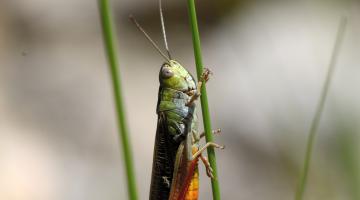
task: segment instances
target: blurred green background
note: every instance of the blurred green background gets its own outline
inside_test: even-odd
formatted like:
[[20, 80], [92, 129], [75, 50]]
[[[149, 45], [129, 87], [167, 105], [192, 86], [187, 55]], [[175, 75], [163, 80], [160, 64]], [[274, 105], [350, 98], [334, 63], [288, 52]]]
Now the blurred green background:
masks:
[[[218, 168], [223, 199], [260, 200], [286, 200], [293, 199], [300, 169], [302, 165], [307, 135], [329, 62], [340, 17], [344, 15], [348, 17], [348, 24], [317, 138], [305, 197], [309, 200], [360, 200], [360, 173], [359, 150], [360, 112], [359, 70], [360, 1], [291, 0], [247, 1], [225, 0], [197, 0], [204, 64], [215, 73], [208, 85], [208, 91], [213, 127], [222, 129], [222, 135], [216, 137], [217, 142], [226, 145], [226, 149], [217, 152]], [[1, 0], [0, 5], [0, 200], [78, 200], [127, 199], [126, 186], [116, 127], [113, 99], [109, 72], [104, 52], [98, 11], [97, 1], [73, 0]], [[129, 21], [127, 16], [132, 13], [155, 40], [162, 45], [162, 40], [157, 0], [112, 0], [118, 35], [119, 54], [127, 113], [133, 148], [140, 199], [148, 199], [156, 123], [156, 107], [158, 87], [158, 72], [163, 60]], [[173, 56], [191, 71], [195, 71], [192, 46], [185, 1], [163, 0], [169, 45]], [[201, 164], [200, 199], [211, 199], [210, 183]]]

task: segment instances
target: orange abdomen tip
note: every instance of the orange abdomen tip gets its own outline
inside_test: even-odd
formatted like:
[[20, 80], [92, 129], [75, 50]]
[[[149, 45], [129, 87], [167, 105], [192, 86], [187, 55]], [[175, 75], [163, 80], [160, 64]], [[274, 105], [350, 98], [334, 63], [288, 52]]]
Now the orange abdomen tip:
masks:
[[194, 174], [191, 181], [187, 192], [185, 198], [185, 200], [198, 200], [199, 188], [199, 177], [198, 168], [196, 168], [194, 172]]

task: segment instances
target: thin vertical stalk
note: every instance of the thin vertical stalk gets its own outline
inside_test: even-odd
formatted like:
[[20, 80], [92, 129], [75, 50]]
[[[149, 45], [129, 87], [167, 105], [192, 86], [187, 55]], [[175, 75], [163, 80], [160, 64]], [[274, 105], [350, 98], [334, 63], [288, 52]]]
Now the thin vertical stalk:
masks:
[[129, 141], [128, 130], [127, 125], [122, 94], [121, 83], [119, 72], [119, 67], [117, 55], [117, 49], [116, 45], [115, 32], [113, 26], [112, 16], [110, 7], [109, 0], [99, 0], [99, 8], [101, 19], [103, 35], [108, 62], [111, 74], [112, 82], [113, 86], [114, 98], [116, 107], [117, 121], [119, 128], [119, 136], [121, 139], [122, 148], [127, 180], [129, 200], [138, 200], [137, 194], [135, 177], [134, 168], [132, 157], [131, 144]]
[[[197, 75], [198, 79], [200, 79], [203, 72], [203, 66], [201, 52], [200, 38], [198, 28], [196, 12], [195, 4], [194, 0], [188, 0], [188, 8], [190, 23], [192, 34], [194, 53], [195, 58]], [[212, 130], [211, 126], [211, 122], [208, 103], [206, 87], [204, 83], [201, 88], [201, 104], [205, 133], [205, 137], [207, 142], [212, 142], [213, 140]], [[213, 200], [221, 200], [220, 194], [220, 190], [218, 178], [217, 167], [215, 153], [214, 148], [210, 147], [207, 151], [210, 164], [213, 169], [213, 174], [215, 178], [211, 180], [212, 186]]]
[[326, 77], [322, 90], [320, 97], [312, 123], [309, 131], [303, 168], [300, 176], [300, 180], [295, 196], [295, 200], [302, 200], [304, 193], [307, 181], [308, 175], [312, 154], [316, 132], [317, 132], [324, 108], [329, 89], [332, 79], [334, 72], [335, 66], [344, 34], [347, 22], [347, 19], [344, 17], [342, 17], [339, 25], [334, 46], [333, 49]]

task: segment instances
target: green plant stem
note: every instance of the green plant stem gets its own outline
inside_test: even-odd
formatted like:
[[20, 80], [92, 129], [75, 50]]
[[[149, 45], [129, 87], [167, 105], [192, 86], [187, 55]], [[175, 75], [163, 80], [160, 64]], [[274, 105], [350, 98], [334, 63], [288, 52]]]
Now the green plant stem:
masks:
[[118, 71], [119, 67], [118, 63], [116, 41], [114, 36], [115, 32], [113, 26], [112, 16], [110, 6], [108, 0], [99, 0], [99, 7], [101, 18], [102, 27], [105, 46], [108, 62], [110, 69], [113, 87], [114, 97], [116, 108], [117, 120], [119, 128], [119, 135], [121, 139], [124, 160], [127, 179], [128, 191], [130, 200], [138, 200], [137, 194], [134, 167], [132, 158], [131, 145], [129, 141], [128, 131], [127, 126], [123, 101], [120, 76]]
[[308, 175], [312, 154], [316, 132], [317, 132], [324, 108], [330, 85], [334, 72], [335, 66], [344, 34], [346, 26], [347, 20], [345, 17], [342, 17], [338, 29], [337, 34], [330, 61], [327, 74], [316, 110], [309, 132], [308, 136], [305, 156], [304, 163], [302, 171], [300, 175], [300, 180], [295, 196], [295, 200], [302, 200], [304, 193], [307, 181]]
[[[195, 4], [194, 0], [188, 0], [188, 7], [190, 23], [192, 34], [193, 45], [196, 65], [196, 69], [198, 79], [199, 81], [203, 72], [203, 68], [201, 52], [200, 38], [199, 35], [197, 20]], [[207, 142], [212, 142], [213, 140], [210, 115], [209, 110], [206, 87], [204, 83], [201, 88], [201, 104], [205, 133], [205, 137]], [[214, 148], [210, 147], [207, 151], [210, 164], [213, 170], [213, 174], [215, 178], [211, 180], [212, 186], [213, 200], [221, 200], [220, 194], [220, 190], [218, 178], [217, 167], [215, 153]]]

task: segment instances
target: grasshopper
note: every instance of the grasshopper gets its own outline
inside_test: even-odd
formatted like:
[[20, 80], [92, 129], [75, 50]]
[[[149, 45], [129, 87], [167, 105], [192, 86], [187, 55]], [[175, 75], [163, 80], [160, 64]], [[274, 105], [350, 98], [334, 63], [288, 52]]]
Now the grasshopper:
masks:
[[[205, 166], [207, 175], [213, 179], [212, 169], [206, 157], [201, 154], [209, 146], [223, 149], [224, 147], [215, 143], [209, 142], [200, 148], [199, 141], [205, 135], [198, 132], [198, 119], [196, 113], [197, 108], [195, 101], [199, 98], [201, 85], [208, 81], [211, 73], [208, 69], [204, 70], [200, 80], [196, 82], [193, 76], [178, 62], [171, 57], [166, 38], [163, 14], [161, 4], [161, 0], [159, 0], [159, 6], [162, 29], [165, 46], [168, 55], [164, 54], [156, 44], [131, 15], [130, 18], [136, 26], [146, 37], [165, 60], [160, 69], [159, 78], [160, 85], [158, 95], [157, 112], [158, 118], [153, 160], [151, 186], [149, 200], [198, 200], [199, 184], [198, 160], [201, 159]], [[219, 133], [220, 129], [212, 132]]]

